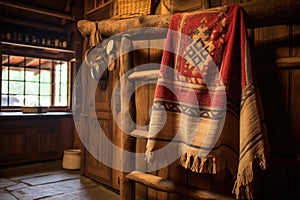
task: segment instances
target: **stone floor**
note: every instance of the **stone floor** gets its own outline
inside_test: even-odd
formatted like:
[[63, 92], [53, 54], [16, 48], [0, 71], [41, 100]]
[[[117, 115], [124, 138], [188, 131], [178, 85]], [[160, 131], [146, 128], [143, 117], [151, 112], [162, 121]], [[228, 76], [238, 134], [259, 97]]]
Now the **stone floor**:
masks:
[[65, 170], [61, 168], [61, 161], [53, 161], [51, 162], [46, 162], [12, 167], [4, 168], [0, 168], [0, 200], [14, 200], [18, 199], [23, 200], [41, 199], [52, 200], [92, 200], [96, 199], [107, 200], [119, 200], [119, 195], [113, 191], [110, 190], [104, 186], [85, 177], [80, 175], [79, 170], [74, 171], [72, 170]]

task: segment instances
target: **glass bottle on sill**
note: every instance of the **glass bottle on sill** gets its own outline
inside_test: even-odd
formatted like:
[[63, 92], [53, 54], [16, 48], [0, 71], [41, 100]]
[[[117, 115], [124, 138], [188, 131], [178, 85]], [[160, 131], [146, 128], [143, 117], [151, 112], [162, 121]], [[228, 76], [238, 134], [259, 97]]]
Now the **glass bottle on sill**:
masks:
[[10, 31], [8, 31], [7, 33], [6, 31], [6, 35], [5, 39], [9, 41], [13, 40], [12, 39], [12, 35]]
[[32, 38], [32, 42], [31, 40], [32, 44], [37, 44], [37, 40], [35, 36], [33, 34]]
[[26, 34], [25, 37], [25, 43], [30, 43], [30, 39], [28, 34]]

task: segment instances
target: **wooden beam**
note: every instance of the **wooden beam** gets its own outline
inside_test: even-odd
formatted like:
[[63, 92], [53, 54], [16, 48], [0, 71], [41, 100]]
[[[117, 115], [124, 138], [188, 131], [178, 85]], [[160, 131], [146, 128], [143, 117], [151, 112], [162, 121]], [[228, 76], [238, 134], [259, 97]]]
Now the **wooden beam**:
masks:
[[74, 17], [65, 13], [51, 10], [47, 10], [43, 8], [39, 7], [32, 6], [26, 5], [19, 3], [18, 3], [14, 1], [0, 1], [0, 5], [2, 5], [10, 7], [19, 9], [24, 10], [41, 14], [46, 15], [63, 19], [74, 21]]
[[207, 199], [233, 200], [233, 198], [219, 194], [209, 191], [200, 189], [195, 187], [180, 183], [175, 182], [171, 180], [160, 177], [157, 176], [136, 171], [133, 171], [125, 177], [134, 182], [139, 183], [160, 191], [177, 194], [186, 197], [194, 199], [200, 199], [198, 200], [204, 199], [209, 200]]
[[128, 77], [129, 80], [134, 81], [148, 81], [158, 79], [159, 71], [161, 70], [147, 70], [143, 71], [138, 71], [131, 73]]
[[1, 41], [3, 42], [0, 43], [2, 47], [2, 53], [5, 54], [10, 54], [23, 56], [34, 57], [37, 55], [41, 58], [53, 59], [70, 60], [75, 57], [74, 56], [75, 52], [72, 50], [55, 48], [30, 45]]
[[60, 26], [56, 26], [47, 24], [46, 27], [44, 23], [40, 23], [31, 21], [29, 21], [22, 19], [17, 19], [6, 17], [1, 17], [0, 15], [0, 22], [8, 23], [13, 24], [24, 26], [26, 26], [41, 29], [52, 31], [59, 32], [64, 32], [67, 30], [64, 27]]
[[298, 67], [299, 69], [300, 65], [300, 57], [285, 57], [287, 58], [282, 58], [276, 59], [276, 67], [281, 67], [285, 68], [294, 67]]
[[[296, 0], [286, 0], [282, 1], [276, 0], [255, 0], [250, 2], [244, 3], [239, 4], [245, 11], [245, 16], [246, 24], [248, 28], [253, 28], [265, 26], [270, 26], [286, 24], [295, 24], [300, 23], [300, 1]], [[116, 17], [98, 22], [98, 26], [103, 37], [108, 37], [114, 35], [121, 32], [126, 31], [137, 28], [148, 27], [153, 27], [168, 28], [172, 15], [145, 15], [147, 16], [142, 16], [125, 19], [121, 19]], [[79, 21], [78, 26], [84, 26], [84, 24]], [[203, 11], [206, 12], [212, 9], [208, 9]]]

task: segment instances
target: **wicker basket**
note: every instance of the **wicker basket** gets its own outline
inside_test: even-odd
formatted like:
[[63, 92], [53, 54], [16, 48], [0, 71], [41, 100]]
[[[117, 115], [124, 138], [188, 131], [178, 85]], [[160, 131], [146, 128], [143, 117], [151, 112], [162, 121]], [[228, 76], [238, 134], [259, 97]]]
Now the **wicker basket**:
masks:
[[121, 18], [125, 18], [137, 16], [146, 15], [152, 14], [152, 12], [154, 4], [154, 0], [118, 0], [118, 14]]

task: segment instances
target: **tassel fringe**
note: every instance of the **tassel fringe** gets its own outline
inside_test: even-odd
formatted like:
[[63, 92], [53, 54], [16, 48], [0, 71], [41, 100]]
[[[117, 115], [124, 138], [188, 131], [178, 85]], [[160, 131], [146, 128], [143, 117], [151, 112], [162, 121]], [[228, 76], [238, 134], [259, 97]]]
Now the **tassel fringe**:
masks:
[[213, 157], [207, 157], [209, 158], [204, 157], [201, 157], [185, 153], [186, 154], [182, 155], [179, 161], [179, 164], [184, 167], [184, 168], [189, 169], [194, 172], [201, 173], [209, 173], [216, 174], [216, 164], [215, 160], [217, 160]]
[[254, 161], [258, 161], [258, 163], [263, 170], [267, 168], [266, 160], [263, 153], [261, 153], [261, 156], [259, 156], [254, 159], [250, 162], [243, 166], [239, 166], [239, 168], [236, 181], [235, 182], [232, 192], [232, 193], [236, 195], [236, 199], [253, 199], [253, 180], [254, 176], [253, 169], [253, 163]]

